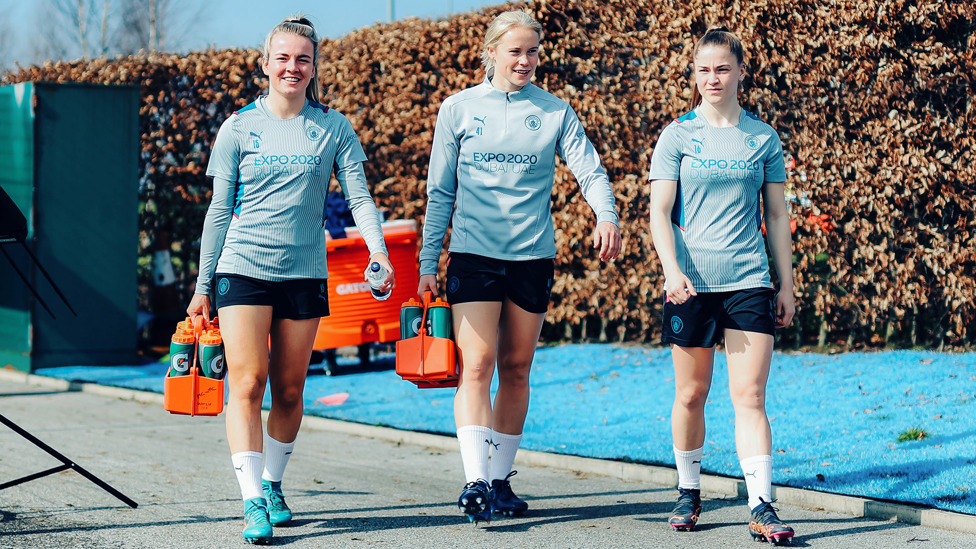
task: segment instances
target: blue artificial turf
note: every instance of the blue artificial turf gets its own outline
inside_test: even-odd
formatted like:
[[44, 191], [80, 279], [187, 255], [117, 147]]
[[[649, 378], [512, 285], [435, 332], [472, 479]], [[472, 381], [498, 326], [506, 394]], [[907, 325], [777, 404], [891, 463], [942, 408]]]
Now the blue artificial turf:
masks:
[[[908, 502], [976, 515], [976, 401], [976, 353], [951, 354], [926, 351], [888, 351], [836, 354], [776, 353], [767, 388], [767, 410], [773, 430], [773, 483], [828, 492]], [[539, 348], [533, 367], [531, 404], [521, 447], [527, 449], [674, 466], [669, 420], [675, 379], [668, 350], [635, 346], [582, 344]], [[386, 370], [334, 376], [309, 375], [305, 392], [307, 414], [418, 431], [453, 434], [452, 389], [419, 389]], [[702, 467], [705, 472], [737, 477], [741, 474], [735, 450], [733, 413], [728, 390], [728, 372], [724, 354], [716, 353], [712, 389], [706, 409], [707, 433]], [[131, 367], [67, 367], [40, 370], [41, 375], [162, 392], [165, 363]], [[922, 440], [898, 442], [899, 436], [915, 427], [929, 435]], [[339, 393], [350, 393], [341, 405], [323, 405], [316, 399]], [[392, 369], [392, 357], [384, 356], [378, 362]]]

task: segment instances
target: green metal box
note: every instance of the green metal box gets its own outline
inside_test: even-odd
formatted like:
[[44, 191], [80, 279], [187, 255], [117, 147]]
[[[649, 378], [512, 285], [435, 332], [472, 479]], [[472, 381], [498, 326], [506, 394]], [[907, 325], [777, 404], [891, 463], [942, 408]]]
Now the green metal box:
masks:
[[[135, 364], [137, 335], [138, 167], [140, 148], [139, 121], [140, 95], [138, 87], [77, 84], [23, 83], [0, 88], [0, 185], [28, 219], [27, 245], [79, 315], [74, 317], [19, 243], [3, 245], [7, 258], [0, 257], [0, 367], [30, 372], [47, 366]], [[53, 318], [37, 303], [14, 269], [16, 265], [57, 317]]]

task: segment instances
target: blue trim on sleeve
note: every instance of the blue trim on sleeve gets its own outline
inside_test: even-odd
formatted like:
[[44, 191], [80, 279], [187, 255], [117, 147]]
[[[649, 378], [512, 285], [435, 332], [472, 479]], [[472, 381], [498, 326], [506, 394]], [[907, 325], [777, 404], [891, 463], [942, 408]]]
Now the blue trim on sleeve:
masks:
[[235, 184], [235, 200], [234, 205], [233, 214], [235, 218], [239, 218], [242, 207], [243, 196], [244, 192], [244, 188], [241, 181], [240, 176], [239, 177]]
[[755, 215], [756, 223], [757, 228], [761, 229], [762, 223], [761, 207], [760, 206], [762, 199], [761, 190], [757, 192], [756, 211]]
[[685, 211], [683, 204], [681, 185], [680, 178], [677, 183], [676, 194], [671, 216], [672, 223], [678, 226], [681, 230], [685, 230], [686, 224], [685, 215]]

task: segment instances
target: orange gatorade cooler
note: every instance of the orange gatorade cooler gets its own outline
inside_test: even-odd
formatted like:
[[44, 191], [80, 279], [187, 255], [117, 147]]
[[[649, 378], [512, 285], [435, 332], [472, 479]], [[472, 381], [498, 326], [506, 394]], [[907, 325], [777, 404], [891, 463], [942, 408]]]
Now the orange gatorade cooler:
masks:
[[395, 273], [396, 282], [389, 299], [380, 302], [373, 298], [370, 285], [364, 278], [364, 272], [369, 256], [365, 243], [355, 226], [346, 228], [346, 238], [333, 239], [327, 234], [327, 261], [329, 274], [328, 287], [330, 315], [320, 320], [313, 348], [319, 350], [373, 343], [393, 342], [400, 339], [400, 304], [415, 295], [419, 280], [417, 264], [417, 229], [414, 220], [395, 220], [382, 223], [383, 234]]

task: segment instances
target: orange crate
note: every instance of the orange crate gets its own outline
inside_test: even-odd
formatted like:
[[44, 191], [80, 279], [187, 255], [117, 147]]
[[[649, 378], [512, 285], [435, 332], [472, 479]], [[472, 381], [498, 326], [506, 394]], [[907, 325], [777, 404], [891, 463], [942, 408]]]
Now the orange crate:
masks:
[[164, 409], [173, 414], [216, 416], [222, 412], [224, 396], [224, 379], [212, 379], [199, 375], [199, 370], [195, 365], [189, 374], [175, 377], [165, 377], [164, 382]]
[[347, 228], [347, 237], [340, 239], [327, 238], [328, 283], [330, 315], [320, 320], [313, 347], [316, 351], [375, 342], [383, 343], [397, 341], [400, 336], [399, 316], [401, 303], [416, 295], [419, 279], [417, 260], [417, 224], [411, 220], [396, 220], [382, 223], [383, 233], [396, 276], [396, 284], [389, 299], [379, 302], [372, 297], [368, 283], [363, 279], [369, 253], [364, 241], [354, 227]]
[[406, 380], [412, 382], [420, 388], [457, 387], [460, 372], [457, 360], [455, 342], [450, 339], [428, 336], [423, 333], [418, 336], [398, 341], [396, 345], [396, 373]]

